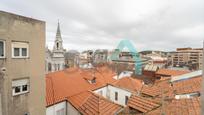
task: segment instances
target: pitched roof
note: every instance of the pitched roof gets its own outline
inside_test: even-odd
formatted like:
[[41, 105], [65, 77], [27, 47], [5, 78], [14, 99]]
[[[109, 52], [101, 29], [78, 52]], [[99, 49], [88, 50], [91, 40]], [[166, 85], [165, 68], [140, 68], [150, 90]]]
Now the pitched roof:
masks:
[[57, 103], [63, 100], [65, 100], [66, 97], [74, 95], [81, 92], [89, 90], [93, 90], [100, 87], [104, 86], [108, 83], [111, 83], [115, 81], [116, 80], [112, 77], [116, 74], [106, 67], [99, 67], [95, 73], [96, 82], [92, 84], [87, 81], [86, 79], [87, 77], [86, 76], [92, 75], [92, 70], [84, 70], [77, 68], [71, 68], [66, 70], [49, 73], [46, 76], [46, 100], [47, 106]]
[[68, 96], [68, 101], [79, 111], [84, 115], [113, 115], [117, 112], [122, 108], [121, 106], [110, 101], [94, 93], [89, 91], [85, 91], [85, 92], [80, 93], [76, 95], [69, 97]]
[[[201, 115], [200, 111], [201, 109], [201, 102], [200, 97], [196, 97], [196, 98], [185, 99], [181, 99], [175, 100], [177, 99], [172, 100], [172, 102], [165, 104], [163, 111], [166, 115]], [[162, 107], [159, 108], [148, 113], [148, 115], [160, 115], [162, 110]]]
[[184, 74], [190, 72], [188, 71], [183, 70], [179, 70], [165, 69], [160, 69], [155, 73], [158, 75], [172, 76], [175, 76]]
[[154, 102], [142, 97], [137, 96], [133, 96], [133, 94], [128, 101], [128, 102], [127, 106], [137, 110], [141, 112], [146, 113], [160, 106], [159, 104], [155, 103]]
[[154, 86], [148, 87], [149, 86], [144, 86], [141, 91], [141, 93], [145, 94], [146, 95], [152, 96], [153, 97], [157, 96], [161, 94], [161, 90], [158, 86]]
[[185, 94], [189, 93], [200, 92], [201, 90], [202, 76], [197, 76], [199, 77], [190, 78], [192, 79], [187, 79], [182, 81], [176, 82], [173, 83], [173, 89], [174, 89], [176, 94]]
[[192, 99], [187, 99], [173, 100], [172, 103], [169, 104], [166, 109], [166, 114], [170, 114], [179, 115], [183, 114], [186, 115], [200, 115], [200, 109], [201, 107], [200, 98], [190, 98]]
[[133, 91], [140, 91], [140, 89], [141, 89], [143, 84], [142, 81], [142, 80], [137, 79], [130, 77], [125, 77], [123, 78], [122, 78], [114, 82], [113, 85], [119, 87], [127, 89]]
[[199, 71], [195, 71], [184, 74], [172, 77], [171, 80], [171, 82], [175, 82], [184, 80], [192, 78], [199, 76], [203, 75], [202, 74], [202, 70], [197, 70]]

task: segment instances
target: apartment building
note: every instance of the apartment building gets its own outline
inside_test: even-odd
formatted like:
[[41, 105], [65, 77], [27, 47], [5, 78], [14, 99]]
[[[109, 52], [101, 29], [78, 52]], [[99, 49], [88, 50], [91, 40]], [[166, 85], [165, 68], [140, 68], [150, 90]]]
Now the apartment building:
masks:
[[186, 66], [190, 68], [188, 69], [199, 70], [197, 69], [202, 69], [202, 57], [203, 59], [202, 53], [203, 49], [201, 48], [176, 48], [178, 49], [174, 52], [170, 52], [168, 58], [168, 63], [174, 67], [178, 67], [177, 66], [181, 67]]
[[97, 49], [94, 53], [94, 55], [93, 59], [94, 57], [93, 62], [97, 64], [102, 63], [106, 63], [107, 62], [108, 54], [108, 50], [106, 49]]
[[45, 55], [45, 22], [38, 20], [2, 11], [0, 11], [0, 115], [45, 115], [45, 61], [44, 63]]

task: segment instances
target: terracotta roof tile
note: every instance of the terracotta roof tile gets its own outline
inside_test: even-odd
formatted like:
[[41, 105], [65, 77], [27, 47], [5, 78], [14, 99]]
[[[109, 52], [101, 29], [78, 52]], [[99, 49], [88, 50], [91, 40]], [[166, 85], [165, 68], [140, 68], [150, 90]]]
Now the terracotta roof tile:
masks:
[[143, 83], [142, 85], [142, 80], [137, 79], [130, 77], [125, 77], [123, 78], [122, 78], [114, 82], [113, 85], [119, 87], [123, 88], [133, 91], [137, 92], [135, 91], [140, 91], [142, 87]]
[[141, 93], [152, 97], [157, 97], [155, 96], [161, 95], [161, 90], [158, 86], [154, 86], [148, 87], [149, 86], [144, 86], [141, 91]]
[[92, 92], [88, 91], [86, 91], [70, 97], [68, 97], [68, 101], [84, 115], [113, 115], [117, 112], [122, 108], [121, 106], [109, 101], [109, 100], [106, 99], [101, 96], [98, 95]]
[[[177, 100], [176, 99], [172, 100], [172, 102], [165, 104], [164, 109], [165, 110], [163, 110], [166, 115], [201, 115], [200, 113], [201, 105], [200, 100], [201, 102], [200, 97], [196, 97], [196, 98], [185, 99], [181, 99]], [[148, 115], [160, 115], [162, 110], [161, 110], [162, 108], [161, 107], [157, 109], [148, 113]]]
[[179, 70], [163, 69], [159, 69], [156, 73], [158, 75], [172, 76], [183, 75], [181, 74], [189, 73], [189, 71]]
[[97, 88], [101, 87], [107, 84], [107, 83], [111, 83], [115, 81], [116, 80], [112, 77], [116, 74], [114, 72], [109, 69], [105, 67], [101, 67], [96, 70], [95, 75], [96, 79], [96, 83], [90, 84], [84, 77], [88, 75], [92, 75], [92, 70], [84, 70], [76, 68], [71, 68], [66, 70], [50, 73], [49, 72], [46, 76], [46, 100], [47, 106], [49, 106], [55, 103], [65, 100], [66, 97], [74, 95], [81, 92], [89, 90], [93, 90]]
[[136, 96], [131, 96], [129, 100], [128, 99], [128, 103], [127, 106], [137, 110], [141, 112], [146, 113], [160, 106], [159, 104], [155, 103], [154, 102], [142, 97]]
[[200, 76], [194, 78], [183, 80], [184, 81], [174, 82], [173, 85], [173, 89], [174, 89], [176, 94], [184, 94], [196, 92], [200, 92], [201, 90], [202, 77]]

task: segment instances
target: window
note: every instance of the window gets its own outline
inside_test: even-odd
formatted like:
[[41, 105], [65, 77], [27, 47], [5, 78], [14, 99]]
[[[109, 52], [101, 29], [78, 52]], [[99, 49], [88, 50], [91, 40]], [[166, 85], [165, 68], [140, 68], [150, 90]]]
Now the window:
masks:
[[5, 41], [0, 40], [0, 58], [5, 58]]
[[51, 71], [52, 70], [52, 66], [51, 63], [48, 63], [48, 71]]
[[14, 56], [20, 56], [20, 48], [14, 48]]
[[128, 96], [125, 96], [125, 103], [127, 106], [128, 100]]
[[57, 49], [59, 49], [59, 43], [55, 44], [57, 45]]
[[29, 51], [28, 53], [29, 45], [30, 44], [23, 42], [12, 42], [12, 58], [28, 58], [29, 57], [29, 53], [28, 55]]
[[56, 111], [56, 115], [65, 115], [65, 109], [63, 108], [61, 109], [60, 109]]
[[22, 56], [27, 56], [27, 48], [22, 48]]
[[30, 92], [29, 91], [29, 79], [21, 79], [19, 80], [13, 80], [12, 82], [13, 96], [14, 96], [26, 93]]
[[18, 86], [16, 87], [15, 88], [15, 93], [19, 93], [20, 92], [20, 88], [22, 87]]
[[60, 70], [60, 64], [58, 64], [58, 70]]
[[28, 85], [23, 85], [22, 87], [22, 91], [27, 91], [28, 89], [28, 87], [27, 89]]
[[118, 92], [115, 92], [115, 99], [117, 102], [118, 98]]

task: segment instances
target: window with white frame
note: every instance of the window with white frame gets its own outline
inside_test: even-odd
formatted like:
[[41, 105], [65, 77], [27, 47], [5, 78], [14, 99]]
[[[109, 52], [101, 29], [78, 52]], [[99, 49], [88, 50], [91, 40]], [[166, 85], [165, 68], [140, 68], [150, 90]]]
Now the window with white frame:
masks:
[[5, 58], [5, 41], [1, 40], [0, 41], [0, 58]]
[[29, 91], [29, 79], [21, 79], [17, 80], [13, 80], [12, 83], [12, 90], [13, 96], [19, 95], [22, 94], [30, 92]]
[[29, 56], [29, 44], [25, 42], [12, 42], [12, 58], [28, 58]]
[[56, 115], [65, 115], [65, 109], [63, 108], [61, 109], [60, 109], [56, 111]]

